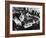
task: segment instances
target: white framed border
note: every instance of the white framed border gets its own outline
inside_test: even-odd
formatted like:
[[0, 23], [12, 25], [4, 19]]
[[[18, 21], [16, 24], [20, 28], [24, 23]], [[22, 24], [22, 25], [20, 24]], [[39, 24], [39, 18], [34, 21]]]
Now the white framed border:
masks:
[[[42, 14], [43, 16], [42, 10], [42, 6], [32, 5], [24, 5], [14, 4], [10, 4], [10, 34], [18, 34], [29, 33], [37, 33], [42, 32]], [[12, 16], [13, 12], [12, 11], [12, 7], [24, 7], [35, 8], [39, 8], [40, 10], [40, 30], [30, 30], [18, 31], [13, 31], [12, 28]]]

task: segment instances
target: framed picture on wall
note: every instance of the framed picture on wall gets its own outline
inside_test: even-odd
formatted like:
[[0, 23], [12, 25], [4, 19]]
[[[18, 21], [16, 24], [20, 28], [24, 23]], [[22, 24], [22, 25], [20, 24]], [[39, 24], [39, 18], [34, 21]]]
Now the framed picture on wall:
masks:
[[6, 7], [5, 10], [6, 11], [5, 14], [6, 21], [5, 22], [5, 27], [6, 25], [5, 32], [6, 30], [5, 35], [7, 37], [15, 37], [18, 36], [16, 37], [21, 36], [26, 36], [39, 35], [44, 35], [45, 33], [45, 28], [44, 30], [45, 26], [45, 11], [44, 13], [45, 10], [44, 3], [40, 3], [30, 2], [25, 2], [11, 1], [6, 1], [5, 6]]

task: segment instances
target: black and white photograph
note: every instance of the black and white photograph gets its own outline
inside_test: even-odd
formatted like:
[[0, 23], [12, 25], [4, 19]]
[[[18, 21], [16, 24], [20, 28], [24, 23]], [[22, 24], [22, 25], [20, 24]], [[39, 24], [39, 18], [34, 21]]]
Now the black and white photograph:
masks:
[[13, 7], [12, 11], [13, 13], [13, 18], [12, 16], [13, 20], [12, 19], [13, 26], [12, 24], [13, 28], [12, 26], [13, 30], [14, 31], [18, 30], [16, 31], [24, 30], [36, 30], [40, 29], [40, 12], [39, 8], [34, 8], [22, 7]]

